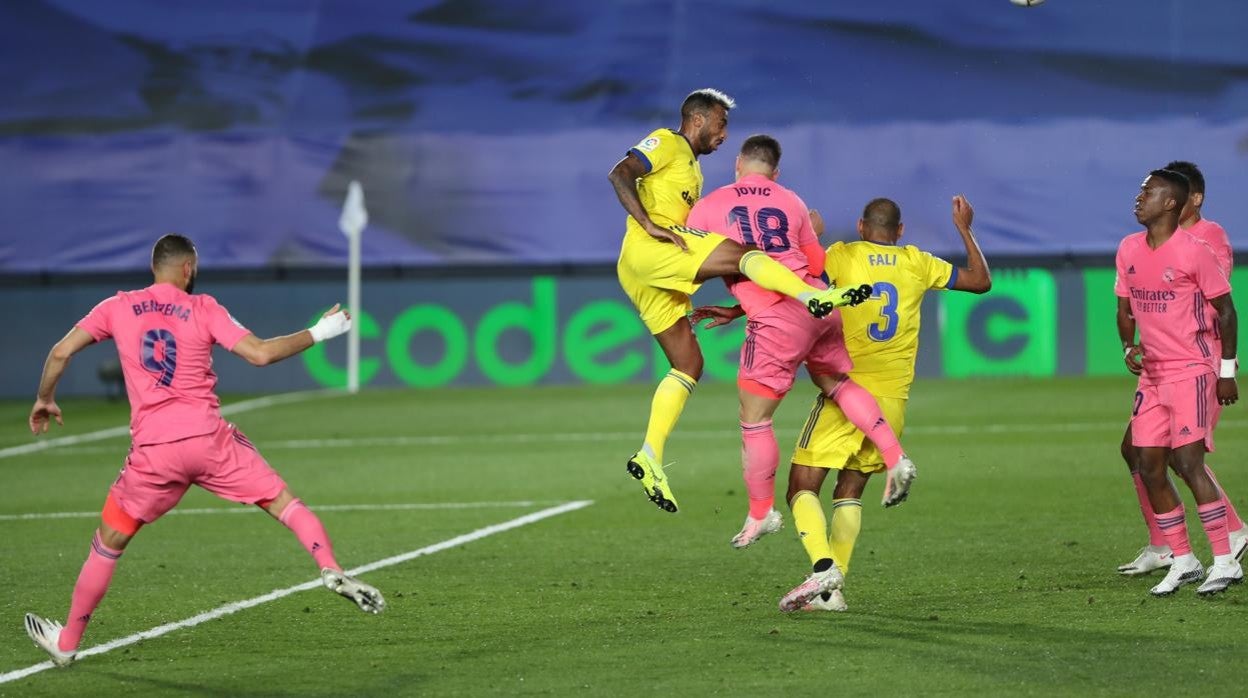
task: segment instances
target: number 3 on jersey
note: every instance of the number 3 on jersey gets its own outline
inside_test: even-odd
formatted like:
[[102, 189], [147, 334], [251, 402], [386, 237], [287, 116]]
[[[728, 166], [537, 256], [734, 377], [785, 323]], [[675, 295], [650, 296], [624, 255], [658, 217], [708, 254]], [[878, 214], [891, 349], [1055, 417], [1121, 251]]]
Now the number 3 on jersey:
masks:
[[880, 320], [869, 325], [867, 329], [870, 339], [877, 342], [884, 342], [893, 338], [898, 330], [899, 318], [897, 311], [899, 300], [896, 286], [887, 282], [876, 282], [873, 286], [873, 294], [870, 299], [883, 301], [880, 311]]
[[[141, 352], [142, 364], [145, 369], [157, 374], [157, 383], [162, 386], [167, 386], [171, 385], [176, 365], [176, 341], [174, 335], [166, 329], [154, 329], [146, 332], [142, 339]], [[159, 344], [160, 350], [156, 349]]]

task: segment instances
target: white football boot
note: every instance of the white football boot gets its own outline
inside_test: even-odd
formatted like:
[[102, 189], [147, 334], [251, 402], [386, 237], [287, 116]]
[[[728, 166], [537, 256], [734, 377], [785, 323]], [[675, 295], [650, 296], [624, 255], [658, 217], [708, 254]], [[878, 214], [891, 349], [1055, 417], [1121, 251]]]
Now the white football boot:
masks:
[[375, 614], [384, 611], [386, 604], [380, 592], [372, 586], [350, 577], [339, 571], [326, 568], [321, 571], [322, 581], [325, 587], [355, 602], [362, 611]]
[[763, 536], [780, 531], [783, 527], [783, 516], [773, 508], [761, 519], [753, 519], [747, 515], [743, 528], [731, 541], [732, 548], [742, 549], [749, 546]]
[[1161, 582], [1153, 587], [1150, 591], [1152, 595], [1160, 597], [1172, 595], [1183, 585], [1200, 581], [1204, 576], [1203, 565], [1191, 554], [1175, 559], [1166, 575]]
[[843, 584], [843, 575], [834, 563], [830, 568], [822, 572], [813, 572], [800, 584], [785, 595], [779, 602], [781, 612], [790, 612], [800, 610], [813, 599], [817, 598], [823, 593], [839, 589]]
[[1229, 586], [1243, 583], [1243, 571], [1239, 562], [1232, 557], [1228, 562], [1220, 564], [1216, 563], [1210, 567], [1204, 581], [1197, 589], [1197, 593], [1202, 596], [1210, 596], [1226, 590]]
[[59, 649], [59, 637], [64, 627], [58, 622], [42, 618], [28, 612], [25, 616], [25, 628], [28, 635], [36, 645], [49, 654], [53, 664], [58, 667], [67, 666], [75, 660], [77, 652], [64, 652]]
[[843, 612], [847, 611], [847, 605], [844, 598], [843, 590], [837, 589], [817, 596], [802, 607], [802, 611], [814, 612], [818, 611], [835, 612]]
[[1231, 548], [1231, 553], [1235, 560], [1242, 561], [1246, 551], [1248, 551], [1248, 524], [1235, 531], [1231, 532], [1228, 535]]
[[916, 465], [907, 456], [902, 455], [897, 464], [886, 472], [886, 481], [882, 504], [886, 507], [892, 507], [900, 504], [906, 500], [911, 486], [917, 475]]
[[1136, 576], [1145, 575], [1159, 569], [1170, 567], [1173, 562], [1173, 554], [1168, 546], [1155, 546], [1149, 545], [1141, 548], [1137, 557], [1132, 562], [1121, 565], [1117, 568], [1118, 573], [1127, 576]]

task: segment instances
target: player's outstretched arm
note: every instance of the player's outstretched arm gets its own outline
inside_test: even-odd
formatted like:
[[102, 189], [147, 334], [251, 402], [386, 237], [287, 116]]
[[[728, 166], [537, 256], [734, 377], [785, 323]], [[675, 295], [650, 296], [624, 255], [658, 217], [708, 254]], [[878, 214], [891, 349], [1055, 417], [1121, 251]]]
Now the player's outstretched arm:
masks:
[[45, 362], [35, 403], [29, 416], [28, 423], [33, 434], [47, 433], [51, 419], [55, 419], [58, 424], [63, 426], [62, 412], [55, 401], [55, 390], [73, 355], [96, 341], [89, 333], [75, 326], [58, 343], [53, 346]]
[[631, 151], [615, 165], [607, 176], [610, 181], [621, 204], [628, 214], [634, 218], [648, 234], [658, 239], [673, 243], [687, 251], [687, 244], [680, 236], [671, 231], [656, 225], [650, 218], [640, 200], [637, 190], [637, 180], [648, 173], [647, 165]]
[[1218, 314], [1218, 324], [1222, 347], [1222, 363], [1217, 384], [1217, 396], [1221, 405], [1235, 404], [1238, 397], [1237, 385], [1235, 379], [1237, 367], [1237, 313], [1230, 293], [1209, 300]]
[[963, 195], [953, 196], [952, 207], [953, 221], [962, 239], [967, 255], [967, 266], [958, 269], [958, 276], [953, 287], [954, 289], [979, 294], [985, 293], [991, 289], [991, 274], [987, 261], [974, 237], [971, 227], [974, 211], [971, 205]]
[[266, 339], [257, 338], [254, 334], [248, 334], [236, 343], [231, 351], [255, 366], [264, 366], [278, 362], [303, 351], [315, 344], [348, 332], [351, 326], [351, 316], [336, 303], [311, 328], [287, 335]]

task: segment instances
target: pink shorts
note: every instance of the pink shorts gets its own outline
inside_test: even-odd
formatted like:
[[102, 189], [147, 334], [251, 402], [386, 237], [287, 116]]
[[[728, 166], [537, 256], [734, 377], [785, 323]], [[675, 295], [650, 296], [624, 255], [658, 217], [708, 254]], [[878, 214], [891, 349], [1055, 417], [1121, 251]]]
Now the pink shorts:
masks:
[[1139, 385], [1135, 395], [1131, 423], [1133, 445], [1140, 447], [1156, 447], [1175, 448], [1203, 440], [1207, 451], [1214, 451], [1213, 433], [1221, 408], [1216, 395], [1216, 375], [1209, 373], [1195, 377], [1158, 385]]
[[786, 299], [749, 318], [739, 366], [738, 383], [747, 391], [778, 399], [792, 389], [798, 367], [804, 362], [811, 374], [836, 375], [849, 373], [853, 366], [843, 336], [842, 320], [839, 311], [824, 318], [815, 318], [799, 303]]
[[241, 503], [252, 504], [273, 499], [287, 486], [236, 426], [222, 420], [215, 432], [167, 443], [134, 446], [110, 492], [125, 513], [143, 523], [151, 523], [173, 508], [193, 483], [222, 498]]

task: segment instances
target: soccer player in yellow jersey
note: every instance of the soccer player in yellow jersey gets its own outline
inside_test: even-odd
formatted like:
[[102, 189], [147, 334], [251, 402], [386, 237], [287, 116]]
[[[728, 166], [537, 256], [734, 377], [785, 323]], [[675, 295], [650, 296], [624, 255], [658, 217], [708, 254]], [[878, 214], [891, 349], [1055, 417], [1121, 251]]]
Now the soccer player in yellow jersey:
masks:
[[627, 463], [628, 472], [640, 482], [651, 501], [667, 512], [677, 512], [677, 504], [664, 473], [662, 462], [665, 443], [703, 370], [703, 357], [687, 315], [692, 309], [690, 297], [707, 279], [741, 274], [762, 287], [798, 299], [818, 318], [831, 312], [834, 308], [864, 301], [858, 289], [819, 288], [806, 283], [759, 249], [750, 250], [725, 236], [684, 226], [690, 209], [700, 196], [703, 182], [698, 157], [715, 151], [727, 137], [728, 112], [736, 105], [728, 95], [713, 89], [701, 89], [688, 94], [681, 107], [680, 129], [657, 129], [632, 148], [613, 168], [608, 176], [628, 217], [617, 270], [622, 287], [637, 308], [644, 323], [659, 344], [672, 368], [655, 390], [644, 445]]
[[[886, 419], [898, 437], [903, 433], [906, 401], [913, 378], [918, 346], [921, 301], [926, 291], [950, 289], [982, 294], [992, 288], [989, 266], [972, 233], [973, 207], [960, 194], [952, 200], [952, 217], [968, 256], [967, 266], [959, 268], [913, 246], [897, 246], [904, 230], [898, 205], [882, 197], [868, 203], [857, 226], [861, 240], [829, 246], [826, 267], [838, 285], [869, 281], [873, 286], [872, 302], [841, 311], [846, 341], [854, 364], [850, 376], [875, 396]], [[832, 399], [819, 396], [798, 439], [791, 466], [788, 495], [797, 530], [812, 562], [829, 557], [846, 575], [861, 523], [861, 497], [871, 474], [885, 470], [880, 452], [843, 414]], [[833, 495], [830, 537], [819, 494], [829, 469], [840, 470]], [[846, 611], [843, 593], [840, 589], [815, 598], [805, 609]]]

